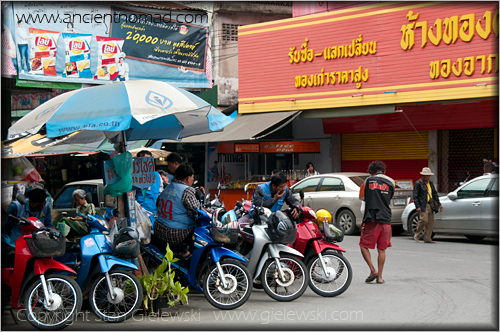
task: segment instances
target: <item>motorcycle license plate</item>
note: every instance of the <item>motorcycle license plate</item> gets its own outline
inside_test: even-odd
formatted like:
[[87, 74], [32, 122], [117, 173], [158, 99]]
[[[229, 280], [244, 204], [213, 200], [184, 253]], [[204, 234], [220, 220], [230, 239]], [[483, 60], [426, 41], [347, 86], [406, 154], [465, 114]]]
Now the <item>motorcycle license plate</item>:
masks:
[[406, 199], [400, 198], [398, 199], [394, 199], [393, 202], [394, 206], [402, 206], [406, 205]]

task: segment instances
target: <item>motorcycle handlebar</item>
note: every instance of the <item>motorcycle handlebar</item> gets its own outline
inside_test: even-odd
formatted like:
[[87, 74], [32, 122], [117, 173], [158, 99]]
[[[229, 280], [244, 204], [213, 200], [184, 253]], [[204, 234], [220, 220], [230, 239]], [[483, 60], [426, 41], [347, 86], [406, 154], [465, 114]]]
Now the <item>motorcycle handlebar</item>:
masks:
[[9, 214], [9, 218], [10, 217], [18, 221], [21, 221], [22, 219], [22, 218], [15, 216], [11, 214]]
[[[24, 217], [18, 217], [11, 214], [9, 214], [9, 217], [12, 218], [17, 221], [18, 225], [19, 223], [21, 226], [25, 226], [31, 224], [31, 221]], [[26, 225], [22, 225], [20, 224], [24, 224]]]

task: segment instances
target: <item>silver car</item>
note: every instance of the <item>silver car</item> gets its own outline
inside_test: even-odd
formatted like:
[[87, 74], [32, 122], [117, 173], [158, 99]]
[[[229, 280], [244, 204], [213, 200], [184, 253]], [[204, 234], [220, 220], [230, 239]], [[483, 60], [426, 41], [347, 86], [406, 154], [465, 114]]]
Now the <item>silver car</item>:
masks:
[[[300, 201], [299, 194], [300, 189], [304, 189], [304, 205], [309, 206], [316, 211], [319, 209], [325, 209], [331, 213], [333, 219], [339, 224], [343, 226], [346, 234], [356, 234], [361, 226], [363, 215], [360, 210], [361, 204], [359, 197], [359, 188], [370, 175], [369, 173], [345, 172], [338, 173], [327, 173], [309, 177], [291, 186], [292, 192]], [[401, 226], [401, 215], [406, 205], [410, 203], [412, 194], [412, 190], [406, 190], [396, 187], [395, 193], [391, 203], [392, 217], [391, 222], [394, 232], [401, 233], [403, 230]]]
[[[471, 180], [445, 196], [439, 198], [443, 207], [443, 211], [434, 215], [435, 222], [434, 223], [433, 233], [442, 234], [465, 235], [469, 240], [476, 241], [481, 240], [487, 236], [498, 236], [499, 224], [498, 212], [499, 206], [499, 181], [498, 174], [491, 174], [478, 177]], [[410, 203], [405, 209], [401, 217], [404, 229], [408, 231], [414, 237], [419, 219], [419, 213], [416, 211], [414, 203]]]

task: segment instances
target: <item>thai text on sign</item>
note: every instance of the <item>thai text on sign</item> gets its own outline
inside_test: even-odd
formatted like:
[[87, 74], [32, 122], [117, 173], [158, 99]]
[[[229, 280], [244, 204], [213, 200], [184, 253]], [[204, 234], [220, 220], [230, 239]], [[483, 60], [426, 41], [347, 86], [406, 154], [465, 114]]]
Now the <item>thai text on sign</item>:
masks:
[[[155, 178], [154, 157], [137, 157], [133, 158], [132, 165], [132, 185], [139, 188], [144, 189], [149, 187], [155, 182]], [[106, 185], [114, 184], [121, 180], [120, 176], [116, 173], [114, 164], [112, 159], [104, 162], [104, 181]]]

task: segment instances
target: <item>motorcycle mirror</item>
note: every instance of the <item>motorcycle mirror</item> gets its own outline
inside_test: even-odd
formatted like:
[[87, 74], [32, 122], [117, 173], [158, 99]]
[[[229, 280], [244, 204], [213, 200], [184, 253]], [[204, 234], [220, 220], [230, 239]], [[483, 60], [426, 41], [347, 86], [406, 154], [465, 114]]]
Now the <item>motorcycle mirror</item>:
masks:
[[254, 224], [258, 225], [262, 224], [261, 223], [260, 215], [258, 209], [254, 209], [252, 217], [253, 217]]
[[16, 199], [21, 205], [25, 205], [26, 203], [26, 197], [22, 194], [18, 194], [20, 195], [17, 195]]
[[243, 206], [242, 202], [238, 201], [237, 201], [236, 205], [239, 209]]
[[249, 184], [246, 184], [244, 187], [244, 192], [248, 192]]
[[264, 193], [261, 187], [260, 186], [256, 186], [258, 187], [255, 190], [255, 192], [258, 196], [263, 197], [264, 197]]
[[299, 192], [299, 195], [302, 200], [304, 199], [304, 190], [302, 187]]
[[196, 189], [195, 194], [197, 200], [201, 200], [203, 198], [203, 194], [200, 189]]

